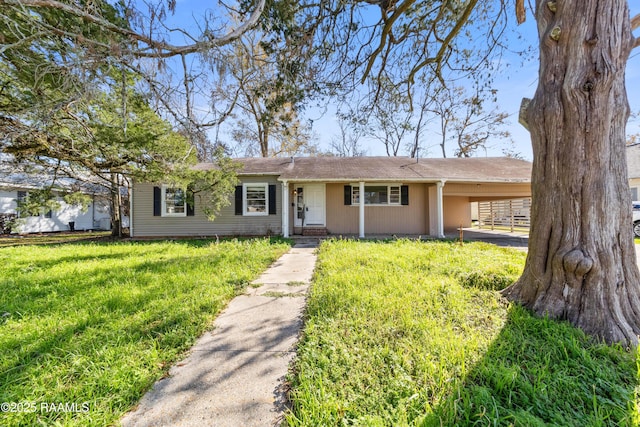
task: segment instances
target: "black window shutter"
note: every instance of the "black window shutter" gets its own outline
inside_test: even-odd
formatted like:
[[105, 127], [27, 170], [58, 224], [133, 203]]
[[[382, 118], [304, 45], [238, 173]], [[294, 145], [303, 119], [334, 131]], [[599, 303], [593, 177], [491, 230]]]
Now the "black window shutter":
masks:
[[242, 185], [238, 185], [235, 189], [235, 215], [243, 215], [243, 189]]
[[268, 189], [269, 193], [268, 194], [269, 204], [268, 209], [269, 215], [275, 215], [277, 214], [276, 201], [276, 185], [271, 184]]
[[195, 214], [195, 199], [192, 185], [187, 186], [186, 197], [186, 212], [187, 216], [194, 216]]
[[401, 188], [401, 205], [409, 205], [409, 189], [408, 185], [402, 185]]
[[153, 215], [156, 216], [161, 216], [161, 188], [156, 186], [154, 186], [153, 193]]
[[344, 188], [344, 205], [351, 205], [352, 203], [352, 189], [351, 185], [345, 185]]

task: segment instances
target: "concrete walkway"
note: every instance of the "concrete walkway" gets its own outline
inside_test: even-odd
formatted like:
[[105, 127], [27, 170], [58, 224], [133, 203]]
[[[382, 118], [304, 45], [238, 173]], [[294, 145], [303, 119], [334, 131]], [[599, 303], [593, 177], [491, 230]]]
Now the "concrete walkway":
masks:
[[188, 357], [170, 370], [168, 377], [157, 382], [143, 398], [135, 411], [127, 414], [121, 421], [123, 426], [275, 426], [280, 424], [287, 404], [284, 383], [289, 365], [295, 354], [295, 346], [301, 329], [305, 298], [315, 265], [317, 241], [300, 241], [259, 277], [247, 290], [246, 294], [236, 297], [216, 319], [213, 330], [204, 334], [193, 347]]

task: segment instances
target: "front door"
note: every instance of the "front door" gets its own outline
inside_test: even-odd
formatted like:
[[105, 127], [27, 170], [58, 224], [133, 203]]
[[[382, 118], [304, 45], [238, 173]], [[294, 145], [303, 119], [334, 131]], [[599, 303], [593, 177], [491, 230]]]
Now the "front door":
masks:
[[325, 226], [325, 184], [313, 184], [309, 185], [296, 185], [296, 205], [295, 226], [301, 227], [304, 226]]

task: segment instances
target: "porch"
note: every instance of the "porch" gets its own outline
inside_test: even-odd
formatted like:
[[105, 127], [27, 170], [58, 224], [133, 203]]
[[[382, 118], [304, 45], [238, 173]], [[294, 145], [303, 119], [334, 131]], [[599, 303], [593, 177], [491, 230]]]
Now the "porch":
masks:
[[442, 209], [442, 203], [437, 201], [439, 187], [437, 183], [370, 182], [359, 181], [355, 182], [282, 182], [282, 213], [283, 233], [284, 237], [295, 236], [355, 235], [361, 238], [371, 235], [399, 234], [444, 237], [444, 223], [440, 213], [440, 226], [438, 230], [438, 205]]
[[315, 181], [282, 182], [282, 215], [283, 235], [287, 237], [293, 235], [313, 236], [336, 235], [355, 235], [360, 238], [374, 235], [410, 235], [443, 238], [447, 232], [471, 226], [471, 202], [530, 196], [529, 184], [480, 182], [464, 183], [439, 180], [431, 182], [364, 181], [319, 182]]

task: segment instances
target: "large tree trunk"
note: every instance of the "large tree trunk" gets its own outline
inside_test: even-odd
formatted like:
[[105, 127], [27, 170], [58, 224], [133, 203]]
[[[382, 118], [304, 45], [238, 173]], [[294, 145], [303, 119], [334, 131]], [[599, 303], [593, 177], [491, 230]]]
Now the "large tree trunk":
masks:
[[540, 71], [537, 91], [525, 114], [531, 134], [534, 155], [532, 179], [533, 204], [528, 254], [523, 274], [517, 282], [503, 292], [508, 299], [519, 302], [539, 314], [569, 321], [586, 332], [610, 343], [619, 342], [636, 346], [640, 332], [640, 280], [632, 234], [631, 199], [627, 177], [625, 146], [625, 128], [629, 113], [624, 79], [626, 63], [633, 45], [627, 0], [566, 0], [555, 2], [537, 0], [536, 18], [540, 37]]

